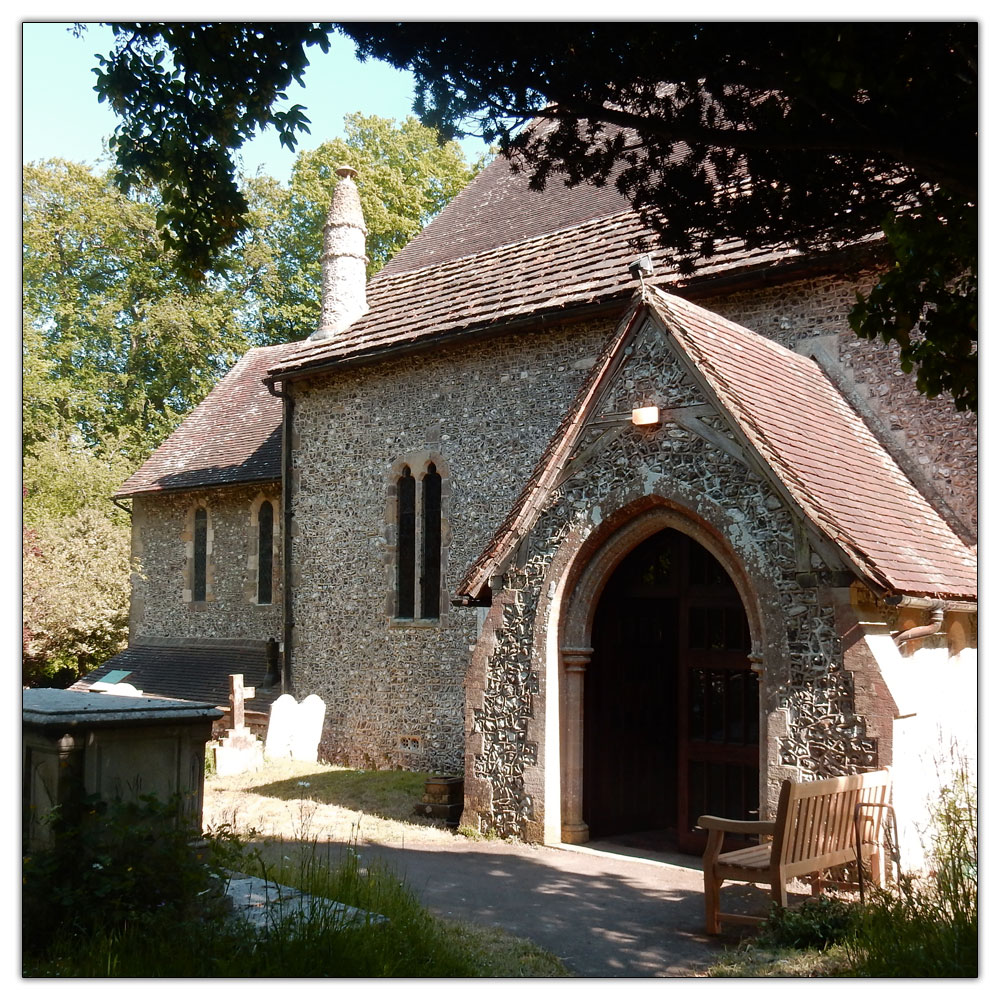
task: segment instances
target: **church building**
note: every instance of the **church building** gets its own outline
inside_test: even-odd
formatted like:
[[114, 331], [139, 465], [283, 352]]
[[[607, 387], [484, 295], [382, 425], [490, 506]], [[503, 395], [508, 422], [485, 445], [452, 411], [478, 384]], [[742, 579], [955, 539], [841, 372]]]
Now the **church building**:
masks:
[[808, 253], [726, 246], [684, 276], [614, 187], [551, 185], [539, 194], [499, 158], [365, 286], [365, 228], [352, 170], [342, 167], [325, 229], [321, 324], [305, 341], [251, 350], [116, 494], [131, 503], [134, 561], [129, 647], [87, 681], [120, 669], [145, 693], [224, 701], [228, 673], [243, 672], [262, 709], [281, 692], [319, 695], [327, 705], [321, 759], [368, 768], [401, 768], [464, 775], [464, 824], [529, 841], [572, 843], [657, 830], [677, 850], [700, 853], [699, 814], [771, 818], [781, 781], [891, 766], [899, 821], [927, 815], [922, 800], [938, 786], [934, 763], [958, 741], [974, 754], [976, 719], [976, 432], [974, 416], [918, 394], [892, 347], [858, 339], [846, 325], [849, 308], [875, 275], [878, 243]]

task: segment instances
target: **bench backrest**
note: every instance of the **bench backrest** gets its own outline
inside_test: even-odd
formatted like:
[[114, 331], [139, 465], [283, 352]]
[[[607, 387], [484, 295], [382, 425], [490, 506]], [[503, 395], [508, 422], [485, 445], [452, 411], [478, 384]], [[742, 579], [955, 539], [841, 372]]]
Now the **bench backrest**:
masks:
[[887, 769], [806, 782], [785, 781], [781, 789], [775, 823], [775, 839], [772, 848], [772, 866], [779, 866], [787, 878], [855, 860], [855, 806], [861, 802], [875, 807], [861, 809], [861, 830], [863, 844], [877, 844], [881, 838], [883, 809], [877, 807], [888, 804], [892, 777]]

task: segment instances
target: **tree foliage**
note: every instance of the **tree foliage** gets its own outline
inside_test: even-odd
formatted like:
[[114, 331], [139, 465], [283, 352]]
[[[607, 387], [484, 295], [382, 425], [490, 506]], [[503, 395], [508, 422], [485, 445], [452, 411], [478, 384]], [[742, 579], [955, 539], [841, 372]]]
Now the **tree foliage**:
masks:
[[24, 167], [22, 214], [23, 303], [27, 332], [22, 345], [27, 379], [24, 443], [29, 450], [57, 426], [81, 435], [90, 446], [123, 452], [137, 462], [149, 453], [249, 345], [239, 322], [239, 301], [222, 284], [197, 284], [179, 273], [174, 252], [164, 246], [156, 227], [157, 200], [146, 191], [125, 197], [108, 178], [78, 164], [53, 160]]
[[[297, 131], [308, 131], [308, 121], [300, 105], [275, 109], [293, 80], [301, 81], [308, 45], [327, 51], [329, 27], [280, 22], [263, 25], [240, 23], [114, 24], [116, 48], [108, 58], [99, 57], [97, 91], [124, 120], [110, 143], [119, 163], [119, 180], [126, 191], [154, 182], [164, 199], [162, 221], [168, 218], [181, 236], [185, 260], [198, 275], [217, 262], [215, 251], [228, 246], [243, 228], [248, 205], [238, 185], [231, 152], [241, 147], [260, 128], [275, 127], [283, 144], [293, 150]], [[172, 227], [164, 227], [164, 238], [171, 247], [177, 242]]]
[[130, 534], [127, 515], [109, 503], [107, 497], [119, 485], [128, 466], [126, 459], [99, 458], [90, 449], [53, 438], [40, 444], [24, 465], [24, 512], [22, 538], [23, 602], [22, 606], [23, 682], [30, 685], [45, 684], [67, 685], [123, 648], [127, 642], [130, 559]]
[[345, 161], [356, 167], [369, 229], [370, 269], [373, 273], [469, 180], [473, 173], [456, 143], [439, 146], [436, 135], [412, 118], [402, 123], [353, 115], [346, 121], [346, 137], [299, 156], [289, 187], [263, 175], [245, 179], [241, 194], [248, 208], [248, 231], [222, 256], [220, 272], [203, 281], [193, 280], [156, 226], [163, 203], [152, 189], [119, 190], [109, 175], [61, 160], [26, 165], [23, 176], [23, 374], [24, 592], [23, 663], [26, 683], [68, 683], [124, 646], [128, 635], [129, 519], [107, 499], [248, 347], [301, 339], [317, 328], [321, 238], [337, 165]]
[[188, 275], [178, 252], [156, 227], [163, 204], [150, 189], [121, 192], [108, 175], [60, 159], [26, 165], [23, 174], [23, 272], [25, 405], [24, 444], [29, 450], [57, 430], [77, 432], [91, 447], [124, 453], [138, 465], [249, 347], [291, 341], [308, 336], [318, 323], [322, 231], [335, 179], [334, 168], [344, 161], [356, 167], [369, 234], [370, 273], [376, 271], [474, 175], [456, 142], [440, 146], [434, 133], [411, 118], [401, 122], [352, 114], [345, 122], [346, 135], [298, 156], [289, 187], [263, 175], [244, 180], [243, 197], [248, 208], [247, 231], [219, 260], [219, 273], [199, 281]]
[[[472, 130], [495, 141], [537, 189], [559, 176], [567, 183], [614, 183], [656, 229], [682, 270], [725, 241], [816, 249], [851, 242], [897, 225], [901, 212], [912, 220], [888, 246], [899, 254], [888, 280], [852, 316], [859, 333], [901, 342], [904, 366], [916, 365], [918, 383], [925, 392], [951, 391], [959, 408], [975, 407], [976, 256], [932, 255], [937, 245], [975, 249], [966, 229], [977, 205], [977, 26], [951, 23], [576, 23], [507, 25], [501, 38], [489, 23], [350, 23], [336, 26], [356, 42], [361, 57], [374, 56], [415, 72], [419, 117], [446, 136]], [[274, 36], [298, 53], [335, 28], [327, 24], [221, 26], [216, 34], [156, 24], [117, 28], [119, 44], [103, 65], [98, 89], [124, 117], [120, 132], [134, 144], [118, 157], [127, 178], [139, 177], [148, 160], [150, 176], [171, 179], [192, 165], [173, 150], [203, 133], [198, 115], [214, 101], [215, 80], [204, 72], [198, 41], [209, 43], [214, 60], [236, 60], [225, 72], [266, 98], [288, 73], [284, 62], [247, 62], [248, 39]], [[227, 244], [237, 223], [231, 211], [222, 224], [186, 230], [187, 218], [168, 209], [164, 216], [195, 261]], [[223, 170], [188, 175], [210, 205], [230, 206]], [[167, 68], [185, 95], [172, 103], [161, 79]], [[289, 142], [305, 123], [292, 117], [278, 123]], [[170, 58], [138, 60], [131, 53], [139, 44]], [[227, 138], [221, 133], [211, 139], [220, 157]], [[911, 317], [920, 323], [915, 334], [901, 326]], [[931, 251], [914, 250], [913, 240], [930, 242]], [[224, 113], [236, 98], [230, 96], [219, 103]]]

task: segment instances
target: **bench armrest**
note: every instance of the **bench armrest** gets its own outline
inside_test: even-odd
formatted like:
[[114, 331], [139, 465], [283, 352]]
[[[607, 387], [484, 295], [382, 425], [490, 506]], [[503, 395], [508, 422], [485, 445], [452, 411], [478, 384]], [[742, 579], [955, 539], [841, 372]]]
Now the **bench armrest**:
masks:
[[772, 821], [743, 821], [707, 815], [699, 816], [696, 826], [701, 829], [708, 830], [718, 830], [724, 832], [749, 835], [756, 834], [774, 834], [776, 824]]

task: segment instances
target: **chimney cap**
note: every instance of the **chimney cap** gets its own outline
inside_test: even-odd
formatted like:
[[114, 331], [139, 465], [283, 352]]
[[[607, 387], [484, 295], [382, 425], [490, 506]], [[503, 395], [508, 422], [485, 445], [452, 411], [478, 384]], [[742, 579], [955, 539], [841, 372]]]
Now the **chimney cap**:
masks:
[[349, 177], [352, 178], [358, 176], [358, 171], [354, 168], [348, 165], [342, 165], [335, 169], [335, 173], [341, 178], [345, 178]]

